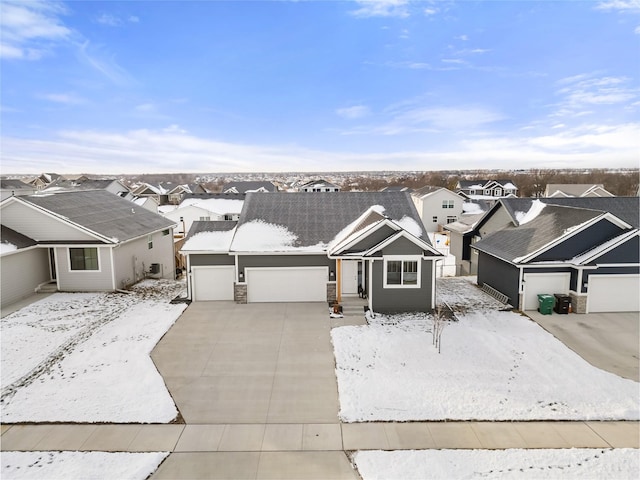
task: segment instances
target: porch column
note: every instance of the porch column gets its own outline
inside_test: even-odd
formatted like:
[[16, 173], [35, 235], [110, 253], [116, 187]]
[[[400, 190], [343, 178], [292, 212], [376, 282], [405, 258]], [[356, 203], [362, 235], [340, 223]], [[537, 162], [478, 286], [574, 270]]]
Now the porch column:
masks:
[[336, 300], [339, 304], [341, 301], [341, 289], [342, 291], [341, 284], [341, 259], [337, 259], [336, 262]]

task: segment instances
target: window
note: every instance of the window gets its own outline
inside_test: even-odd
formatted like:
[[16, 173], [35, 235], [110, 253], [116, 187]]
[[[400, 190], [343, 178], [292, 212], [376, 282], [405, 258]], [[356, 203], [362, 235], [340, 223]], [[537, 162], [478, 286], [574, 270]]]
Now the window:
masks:
[[497, 188], [495, 189], [494, 190], [494, 196], [495, 196], [499, 197], [503, 195], [501, 194], [503, 193], [501, 188]]
[[435, 223], [439, 222], [438, 221], [438, 217], [437, 216], [433, 216], [432, 218], [432, 222]]
[[446, 221], [447, 224], [453, 223], [457, 221], [457, 217], [455, 216], [447, 216]]
[[88, 248], [69, 248], [70, 262], [70, 269], [75, 271], [92, 270], [99, 270], [98, 259], [98, 249], [94, 247]]
[[203, 216], [199, 217], [199, 220], [202, 221], [210, 221], [210, 216]]
[[148, 249], [152, 249], [153, 247], [153, 237], [152, 235], [148, 235], [147, 241], [148, 245]]
[[452, 209], [454, 208], [454, 200], [443, 200], [442, 203], [442, 208], [445, 209], [449, 208]]
[[407, 287], [418, 288], [420, 285], [419, 279], [420, 271], [420, 264], [418, 260], [407, 260], [385, 259], [385, 287]]
[[162, 236], [166, 236], [169, 235], [170, 231], [169, 229], [165, 229], [167, 230], [163, 230], [162, 234], [164, 235]]
[[490, 196], [491, 194], [491, 190], [489, 189], [485, 189], [484, 191], [484, 195], [486, 196]]

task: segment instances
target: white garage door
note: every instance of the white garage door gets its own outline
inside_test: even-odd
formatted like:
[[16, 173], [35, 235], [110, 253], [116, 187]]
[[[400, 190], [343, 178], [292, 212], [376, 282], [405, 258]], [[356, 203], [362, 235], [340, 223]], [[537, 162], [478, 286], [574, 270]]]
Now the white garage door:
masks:
[[525, 310], [536, 310], [539, 306], [537, 294], [553, 294], [557, 293], [568, 294], [570, 286], [570, 273], [531, 273], [529, 274], [524, 274], [524, 296]]
[[326, 301], [326, 287], [328, 276], [328, 267], [283, 267], [281, 268], [246, 268], [247, 286], [247, 299], [248, 303], [259, 302], [309, 302]]
[[588, 313], [603, 312], [631, 312], [640, 311], [640, 300], [639, 296], [640, 288], [640, 276], [636, 275], [590, 275], [588, 281]]
[[193, 301], [200, 301], [234, 300], [234, 290], [235, 266], [192, 266]]

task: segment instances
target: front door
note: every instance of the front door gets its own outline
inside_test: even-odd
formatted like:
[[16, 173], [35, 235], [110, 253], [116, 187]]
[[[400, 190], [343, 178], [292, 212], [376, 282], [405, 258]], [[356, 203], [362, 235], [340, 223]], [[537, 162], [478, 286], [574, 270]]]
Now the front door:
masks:
[[55, 256], [55, 252], [54, 248], [49, 248], [50, 265], [51, 279], [52, 280], [57, 280], [56, 269]]
[[358, 294], [359, 275], [358, 274], [360, 262], [356, 260], [343, 260], [341, 268], [342, 273], [341, 278], [341, 287], [343, 295], [354, 295]]

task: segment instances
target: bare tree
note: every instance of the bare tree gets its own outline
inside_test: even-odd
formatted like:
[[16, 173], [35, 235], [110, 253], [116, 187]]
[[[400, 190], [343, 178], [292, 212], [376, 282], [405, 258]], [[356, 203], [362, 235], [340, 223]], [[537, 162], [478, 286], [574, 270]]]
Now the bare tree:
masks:
[[432, 341], [434, 346], [437, 350], [440, 355], [441, 352], [441, 337], [442, 333], [448, 322], [445, 310], [439, 306], [434, 311], [432, 315]]

